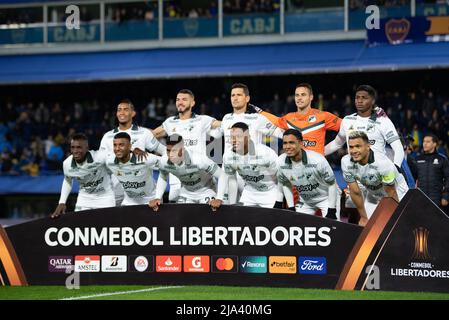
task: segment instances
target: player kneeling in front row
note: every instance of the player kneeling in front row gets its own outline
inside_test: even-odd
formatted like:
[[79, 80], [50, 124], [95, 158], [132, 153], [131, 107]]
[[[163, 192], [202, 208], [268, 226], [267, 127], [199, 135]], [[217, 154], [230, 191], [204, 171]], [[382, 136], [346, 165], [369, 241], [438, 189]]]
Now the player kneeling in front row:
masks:
[[114, 193], [111, 187], [110, 177], [100, 151], [88, 151], [88, 138], [83, 134], [79, 133], [72, 136], [70, 145], [71, 155], [63, 163], [64, 179], [62, 184], [60, 200], [58, 206], [50, 217], [55, 218], [66, 212], [66, 202], [72, 188], [73, 179], [77, 179], [79, 183], [79, 191], [75, 207], [75, 211], [79, 211], [111, 207], [115, 207], [115, 200]]
[[284, 154], [280, 155], [277, 162], [278, 166], [278, 198], [275, 207], [282, 208], [283, 195], [285, 197], [289, 208], [294, 207], [292, 187], [297, 189], [299, 196], [299, 201], [295, 208], [297, 212], [313, 215], [317, 209], [321, 210], [323, 216], [332, 219], [336, 219], [337, 186], [334, 174], [330, 166], [325, 157], [318, 153], [310, 150], [304, 150], [302, 133], [297, 130], [289, 129], [283, 133], [283, 146]]
[[[394, 164], [386, 155], [371, 150], [369, 140], [366, 133], [358, 131], [354, 131], [348, 136], [349, 154], [342, 157], [341, 164], [344, 178], [348, 185], [350, 192], [351, 199], [355, 204], [360, 215], [359, 225], [365, 226], [380, 201], [384, 197], [391, 197], [399, 202], [408, 190], [407, 183]], [[359, 187], [358, 182], [366, 188], [366, 194], [362, 193]]]
[[216, 196], [214, 178], [218, 179], [221, 174], [221, 170], [217, 164], [210, 159], [205, 154], [188, 152], [184, 145], [183, 139], [180, 135], [174, 134], [167, 138], [166, 144], [167, 148], [167, 154], [161, 158], [159, 169], [160, 170], [159, 177], [157, 182], [155, 199], [150, 201], [148, 205], [155, 211], [158, 211], [164, 193], [167, 186], [167, 178], [170, 173], [175, 176], [181, 181], [181, 188], [177, 203], [195, 203], [206, 204]]
[[[277, 179], [276, 175], [277, 171], [276, 165], [277, 155], [274, 150], [262, 144], [255, 144], [250, 138], [248, 125], [242, 122], [238, 122], [231, 126], [231, 142], [232, 146], [231, 150], [226, 150], [223, 156], [223, 170], [218, 183], [217, 197], [209, 203], [213, 211], [217, 210], [223, 202], [223, 197], [228, 185], [229, 177], [233, 176], [237, 173], [241, 176], [244, 182], [244, 188], [241, 196], [239, 202], [245, 206], [256, 206], [270, 208], [274, 206], [277, 196]], [[233, 193], [232, 187], [229, 183], [229, 192]]]

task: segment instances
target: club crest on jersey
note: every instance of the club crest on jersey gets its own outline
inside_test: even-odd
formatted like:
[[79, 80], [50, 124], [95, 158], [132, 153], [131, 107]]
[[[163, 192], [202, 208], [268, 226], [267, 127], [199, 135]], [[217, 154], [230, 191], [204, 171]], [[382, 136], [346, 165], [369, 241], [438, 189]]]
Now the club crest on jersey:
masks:
[[315, 115], [310, 115], [308, 118], [308, 122], [316, 122], [317, 120]]

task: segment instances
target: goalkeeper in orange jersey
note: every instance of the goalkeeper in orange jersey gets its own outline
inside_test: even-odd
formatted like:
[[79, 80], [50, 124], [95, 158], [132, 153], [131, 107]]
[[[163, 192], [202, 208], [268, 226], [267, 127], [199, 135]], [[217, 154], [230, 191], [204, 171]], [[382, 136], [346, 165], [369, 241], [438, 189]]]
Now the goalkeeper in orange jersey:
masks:
[[[304, 149], [314, 151], [324, 155], [324, 151], [326, 131], [330, 130], [338, 132], [340, 128], [341, 120], [338, 116], [328, 112], [319, 110], [311, 107], [313, 99], [313, 93], [312, 86], [307, 83], [299, 83], [295, 89], [295, 101], [297, 108], [297, 112], [292, 112], [280, 117], [278, 117], [250, 104], [250, 106], [265, 117], [276, 126], [285, 130], [290, 129], [295, 129], [302, 132]], [[293, 190], [295, 203], [298, 203], [299, 198], [296, 190]]]
[[253, 105], [249, 105], [252, 107], [259, 113], [263, 115], [271, 122], [278, 127], [284, 129], [295, 129], [301, 132], [303, 136], [303, 144], [305, 149], [314, 151], [324, 155], [324, 151], [326, 130], [330, 130], [338, 132], [340, 128], [341, 120], [338, 116], [328, 112], [319, 110], [311, 107], [313, 96], [312, 86], [307, 83], [299, 83], [295, 89], [295, 101], [298, 111], [289, 113], [281, 117], [278, 117], [263, 110]]

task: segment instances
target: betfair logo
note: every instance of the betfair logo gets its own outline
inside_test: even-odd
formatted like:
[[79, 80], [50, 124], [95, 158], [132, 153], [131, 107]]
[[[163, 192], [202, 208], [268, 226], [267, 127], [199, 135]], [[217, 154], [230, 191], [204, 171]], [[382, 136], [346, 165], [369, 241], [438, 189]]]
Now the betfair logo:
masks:
[[269, 259], [269, 273], [295, 274], [297, 270], [297, 266], [296, 257], [292, 256], [270, 256]]

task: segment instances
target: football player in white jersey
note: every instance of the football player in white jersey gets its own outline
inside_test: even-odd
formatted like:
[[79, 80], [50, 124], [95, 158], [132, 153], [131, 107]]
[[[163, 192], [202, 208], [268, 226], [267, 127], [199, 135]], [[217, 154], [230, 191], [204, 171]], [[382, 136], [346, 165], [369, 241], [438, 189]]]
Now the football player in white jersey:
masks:
[[234, 83], [231, 88], [231, 101], [233, 112], [225, 115], [221, 122], [220, 130], [225, 139], [225, 151], [231, 150], [232, 146], [231, 139], [231, 129], [233, 125], [238, 122], [242, 122], [247, 124], [249, 128], [249, 135], [255, 144], [263, 143], [263, 136], [273, 136], [282, 139], [283, 129], [278, 128], [266, 118], [258, 113], [250, 113], [248, 107], [250, 100], [249, 88], [245, 84], [239, 83]]
[[292, 186], [298, 191], [299, 197], [298, 203], [295, 207], [297, 212], [314, 215], [317, 209], [321, 210], [323, 217], [333, 219], [337, 219], [336, 213], [337, 195], [337, 187], [335, 177], [331, 167], [324, 156], [316, 152], [303, 149], [303, 138], [300, 131], [293, 129], [289, 129], [284, 132], [283, 139], [283, 146], [284, 154], [280, 155], [277, 162], [278, 168], [278, 185], [279, 195], [275, 207], [282, 208], [283, 195], [285, 196], [289, 209], [294, 205], [293, 198]]
[[[263, 143], [263, 136], [272, 136], [281, 139], [282, 137], [283, 129], [278, 128], [262, 115], [255, 112], [251, 113], [248, 108], [250, 100], [249, 88], [245, 84], [239, 83], [234, 83], [231, 88], [231, 96], [230, 98], [233, 112], [225, 115], [222, 120], [220, 128], [214, 131], [211, 131], [211, 135], [216, 138], [224, 135], [224, 148], [225, 152], [232, 150], [231, 135], [231, 128], [235, 123], [242, 122], [248, 125], [249, 129], [249, 135], [254, 143], [257, 144]], [[242, 189], [244, 184], [243, 180], [238, 175], [229, 178], [229, 188], [235, 192], [235, 194], [226, 192], [227, 203], [233, 204], [236, 202], [238, 189]], [[277, 148], [277, 138], [275, 141], [275, 148]]]
[[110, 207], [115, 207], [115, 202], [114, 193], [111, 187], [110, 179], [110, 175], [98, 151], [88, 151], [88, 138], [83, 134], [78, 133], [72, 136], [70, 147], [72, 153], [63, 163], [64, 179], [62, 185], [59, 203], [57, 207], [50, 217], [54, 218], [66, 212], [66, 201], [72, 189], [72, 183], [75, 178], [79, 184], [79, 191], [75, 208], [75, 211], [78, 211]]
[[[131, 138], [131, 142], [133, 153], [140, 157], [141, 156], [145, 156], [146, 151], [155, 152], [161, 155], [165, 153], [165, 146], [160, 143], [149, 129], [135, 125], [132, 121], [136, 114], [135, 108], [132, 102], [127, 99], [123, 99], [117, 106], [116, 116], [119, 124], [118, 127], [104, 134], [100, 146], [100, 151], [104, 151], [109, 154], [113, 154], [113, 140], [115, 135], [120, 132], [127, 132]], [[124, 194], [121, 185], [113, 175], [111, 178], [116, 199], [116, 205], [120, 205], [123, 200]]]
[[[210, 130], [220, 126], [220, 122], [210, 116], [204, 115], [197, 115], [192, 110], [195, 105], [195, 98], [193, 92], [188, 89], [181, 89], [176, 96], [176, 104], [178, 115], [170, 117], [163, 122], [161, 126], [153, 130], [153, 134], [158, 138], [178, 134], [182, 136], [185, 144], [185, 148], [192, 154], [206, 155], [207, 134]], [[169, 178], [170, 185], [169, 196], [169, 201], [177, 201], [181, 187], [181, 183], [177, 177], [170, 173]]]
[[154, 199], [155, 193], [155, 185], [153, 179], [153, 169], [159, 167], [160, 157], [150, 154], [142, 161], [138, 161], [137, 156], [131, 152], [131, 138], [129, 134], [125, 132], [119, 132], [114, 137], [113, 143], [114, 155], [107, 155], [105, 161], [108, 168], [118, 180], [124, 189], [124, 199], [121, 205], [124, 206], [131, 205], [148, 204], [150, 200]]
[[[211, 200], [209, 203], [214, 212], [222, 205], [229, 177], [238, 173], [244, 182], [244, 187], [239, 202], [245, 206], [257, 206], [269, 208], [273, 208], [277, 198], [277, 155], [274, 150], [262, 144], [256, 144], [250, 138], [248, 125], [241, 122], [237, 122], [231, 126], [231, 139], [232, 149], [224, 152], [223, 159], [223, 171], [219, 179], [216, 199]], [[233, 187], [229, 184], [229, 188]]]
[[377, 112], [378, 107], [375, 105], [377, 94], [374, 88], [368, 85], [361, 85], [356, 89], [355, 104], [358, 112], [344, 117], [341, 124], [339, 132], [335, 139], [325, 146], [325, 156], [326, 156], [336, 151], [347, 143], [348, 137], [352, 131], [362, 131], [366, 133], [369, 139], [369, 142], [373, 151], [386, 154], [385, 145], [389, 144], [393, 150], [394, 154], [394, 164], [400, 168], [404, 159], [404, 150], [395, 126], [384, 112], [381, 113]]
[[191, 203], [208, 204], [210, 200], [215, 198], [216, 192], [216, 187], [214, 177], [217, 181], [221, 174], [221, 170], [217, 164], [210, 159], [204, 154], [194, 153], [190, 152], [185, 146], [183, 139], [180, 135], [175, 134], [168, 137], [166, 141], [167, 151], [167, 155], [162, 157], [159, 166], [159, 177], [157, 182], [155, 199], [151, 200], [149, 205], [154, 211], [158, 211], [165, 190], [167, 186], [167, 179], [168, 173], [171, 173], [180, 179], [181, 183], [181, 191], [176, 203]]
[[[349, 154], [344, 156], [341, 161], [341, 165], [344, 179], [348, 184], [351, 198], [357, 209], [360, 215], [359, 225], [365, 226], [380, 201], [384, 197], [391, 197], [399, 202], [408, 191], [408, 187], [405, 179], [391, 160], [385, 155], [371, 149], [369, 139], [366, 133], [359, 131], [354, 131], [348, 136]], [[362, 193], [357, 182], [361, 183], [366, 189], [366, 194]]]

